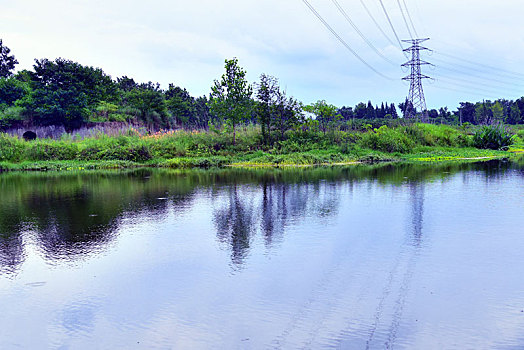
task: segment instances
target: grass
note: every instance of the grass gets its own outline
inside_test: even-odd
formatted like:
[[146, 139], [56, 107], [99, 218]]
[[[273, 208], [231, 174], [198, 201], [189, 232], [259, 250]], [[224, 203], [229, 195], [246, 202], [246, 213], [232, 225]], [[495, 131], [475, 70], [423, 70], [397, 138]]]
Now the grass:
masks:
[[25, 161], [18, 163], [4, 162], [0, 162], [0, 172], [5, 171], [66, 171], [89, 170], [126, 169], [148, 166], [147, 164], [143, 164], [126, 161], [117, 160], [109, 161], [87, 161], [67, 160], [59, 161]]
[[82, 139], [64, 137], [60, 140], [43, 139], [27, 142], [17, 137], [0, 134], [0, 171], [25, 170], [46, 171], [50, 170], [115, 169], [141, 167], [188, 168], [200, 168], [221, 167], [229, 165], [240, 166], [295, 166], [337, 164], [359, 162], [407, 161], [414, 162], [458, 161], [476, 158], [503, 158], [524, 151], [523, 132], [519, 130], [509, 151], [488, 150], [473, 148], [473, 132], [442, 125], [415, 124], [391, 128], [386, 126], [364, 132], [335, 130], [327, 133], [309, 130], [299, 130], [288, 132], [285, 140], [266, 145], [262, 143], [259, 129], [253, 126], [244, 128], [237, 133], [237, 143], [233, 143], [230, 133], [223, 131], [168, 131], [145, 135], [132, 128], [114, 137], [102, 133]]

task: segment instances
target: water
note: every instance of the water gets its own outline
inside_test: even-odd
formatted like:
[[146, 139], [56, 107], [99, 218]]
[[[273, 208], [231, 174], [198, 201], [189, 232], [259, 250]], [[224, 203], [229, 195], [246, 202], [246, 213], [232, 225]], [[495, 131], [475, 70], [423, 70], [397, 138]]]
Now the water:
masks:
[[460, 165], [404, 166], [389, 165], [283, 170], [152, 171], [31, 174], [0, 174], [0, 349], [300, 349], [523, 349], [524, 341], [524, 166], [515, 163], [490, 162]]

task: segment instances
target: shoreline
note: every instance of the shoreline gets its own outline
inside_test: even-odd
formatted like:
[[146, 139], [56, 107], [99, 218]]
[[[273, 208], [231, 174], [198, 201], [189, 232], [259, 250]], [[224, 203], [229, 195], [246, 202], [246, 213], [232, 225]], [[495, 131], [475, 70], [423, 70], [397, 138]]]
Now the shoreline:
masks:
[[471, 162], [508, 159], [521, 153], [505, 152], [501, 154], [487, 156], [467, 157], [459, 157], [451, 155], [441, 155], [433, 157], [416, 157], [416, 155], [406, 155], [402, 158], [392, 159], [359, 160], [326, 162], [312, 163], [308, 164], [296, 163], [279, 163], [275, 162], [257, 163], [248, 161], [224, 162], [220, 164], [211, 164], [212, 162], [203, 162], [199, 159], [195, 158], [194, 163], [188, 162], [188, 158], [184, 158], [185, 162], [176, 162], [177, 158], [166, 160], [162, 160], [155, 162], [142, 163], [127, 161], [116, 160], [102, 161], [70, 161], [66, 160], [46, 161], [26, 161], [19, 163], [0, 162], [0, 173], [15, 172], [51, 172], [74, 171], [119, 170], [146, 168], [171, 169], [183, 169], [187, 170], [194, 169], [227, 168], [252, 169], [263, 168], [299, 168], [322, 167], [338, 167], [384, 163], [398, 164], [402, 163], [409, 164], [439, 164], [447, 162], [455, 163], [460, 162], [466, 163]]

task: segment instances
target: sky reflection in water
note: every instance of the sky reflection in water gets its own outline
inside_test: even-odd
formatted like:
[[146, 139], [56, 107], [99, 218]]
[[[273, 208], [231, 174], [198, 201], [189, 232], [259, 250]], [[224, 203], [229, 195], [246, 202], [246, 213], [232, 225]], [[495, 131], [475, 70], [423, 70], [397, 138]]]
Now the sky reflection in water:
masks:
[[451, 349], [524, 348], [524, 281], [523, 226], [524, 170], [520, 164], [490, 161], [482, 164], [418, 166], [387, 165], [285, 170], [150, 171], [49, 174], [0, 174], [0, 310], [0, 348], [249, 348]]

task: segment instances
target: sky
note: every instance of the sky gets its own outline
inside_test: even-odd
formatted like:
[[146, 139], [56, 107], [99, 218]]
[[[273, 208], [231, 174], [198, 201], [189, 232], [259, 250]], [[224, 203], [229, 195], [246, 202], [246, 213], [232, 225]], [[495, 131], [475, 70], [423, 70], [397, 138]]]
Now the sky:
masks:
[[[17, 69], [31, 69], [35, 58], [67, 58], [89, 66], [99, 67], [114, 78], [125, 75], [139, 82], [158, 82], [165, 88], [171, 83], [186, 88], [194, 96], [208, 95], [213, 81], [224, 73], [224, 59], [237, 57], [250, 82], [256, 82], [262, 73], [277, 77], [288, 94], [307, 104], [321, 99], [338, 106], [353, 106], [359, 102], [402, 102], [408, 94], [410, 84], [400, 79], [409, 74], [399, 66], [406, 61], [378, 0], [362, 0], [378, 23], [380, 30], [367, 13], [360, 0], [338, 0], [339, 5], [380, 55], [375, 52], [358, 34], [331, 0], [308, 0], [311, 4], [352, 50], [371, 66], [372, 70], [358, 59], [330, 33], [301, 0], [196, 0], [192, 1], [168, 0], [135, 1], [131, 0], [56, 0], [44, 1], [22, 0], [0, 0], [0, 37], [20, 62]], [[524, 95], [524, 40], [523, 1], [519, 0], [382, 0], [400, 40], [410, 38], [399, 4], [401, 5], [412, 35], [416, 36], [409, 22], [410, 16], [418, 36], [431, 38], [425, 44], [432, 52], [422, 52], [422, 58], [436, 66], [423, 66], [423, 73], [436, 79], [423, 82], [428, 108], [448, 107], [455, 110], [460, 101], [477, 101], [500, 98], [515, 99]]]

